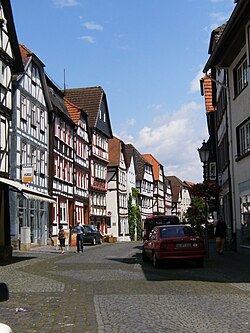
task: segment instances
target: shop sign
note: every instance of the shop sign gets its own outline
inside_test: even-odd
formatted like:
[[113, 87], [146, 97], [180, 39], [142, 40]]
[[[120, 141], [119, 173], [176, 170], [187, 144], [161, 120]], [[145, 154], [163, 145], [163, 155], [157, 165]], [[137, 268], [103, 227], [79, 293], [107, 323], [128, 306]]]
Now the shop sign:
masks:
[[22, 182], [26, 183], [29, 182], [33, 182], [34, 172], [34, 170], [32, 166], [23, 166], [22, 169]]

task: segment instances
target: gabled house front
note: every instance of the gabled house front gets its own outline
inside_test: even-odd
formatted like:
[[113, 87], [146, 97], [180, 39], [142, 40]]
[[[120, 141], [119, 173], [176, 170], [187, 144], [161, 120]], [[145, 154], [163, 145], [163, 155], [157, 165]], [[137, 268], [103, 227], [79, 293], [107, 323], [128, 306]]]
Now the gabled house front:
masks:
[[139, 202], [141, 213], [142, 225], [147, 216], [153, 216], [153, 168], [151, 164], [146, 161], [146, 160], [132, 144], [126, 144], [126, 153], [133, 157], [135, 163], [136, 179], [136, 189], [138, 190]]
[[87, 88], [65, 89], [65, 97], [72, 103], [87, 113], [91, 136], [90, 174], [89, 195], [89, 206], [90, 210], [89, 215], [89, 223], [97, 226], [103, 234], [107, 234], [107, 227], [110, 227], [110, 218], [107, 214], [106, 204], [107, 184], [107, 167], [109, 162], [108, 147], [108, 139], [112, 138], [112, 132], [107, 101], [106, 95], [104, 91], [101, 87], [91, 87]]
[[153, 171], [153, 179], [154, 183], [153, 188], [153, 215], [163, 215], [164, 213], [164, 169], [163, 167], [153, 155], [149, 154], [143, 154], [142, 156], [145, 158], [148, 163], [152, 165]]
[[171, 182], [165, 175], [164, 177], [164, 211], [164, 215], [172, 215], [172, 201], [173, 195]]
[[[24, 250], [33, 245], [47, 245], [47, 241], [49, 237], [49, 215], [48, 217], [49, 204], [54, 200], [48, 194], [49, 178], [49, 130], [48, 115], [52, 108], [48, 93], [44, 70], [44, 65], [37, 56], [23, 45], [20, 45], [20, 50], [22, 57], [24, 68], [24, 73], [18, 76], [15, 82], [15, 91], [13, 97], [13, 105], [14, 111], [11, 123], [11, 129], [10, 138], [11, 142], [10, 167], [10, 178], [14, 180], [13, 187], [18, 190], [22, 189], [22, 193], [14, 191], [10, 191], [10, 204], [12, 208], [10, 212], [11, 220], [11, 233], [13, 246], [19, 247]], [[32, 194], [27, 192], [33, 190]]]
[[70, 221], [70, 228], [72, 229], [78, 222], [83, 225], [89, 223], [89, 181], [90, 165], [89, 161], [91, 145], [91, 137], [88, 124], [88, 118], [87, 114], [65, 98], [64, 100], [68, 111], [70, 114], [75, 125], [74, 134], [74, 156], [73, 171], [74, 189], [73, 193], [74, 197], [74, 207], [72, 219]]
[[188, 209], [191, 205], [191, 200], [190, 191], [189, 193], [190, 188], [188, 184], [186, 183], [181, 181], [178, 177], [174, 176], [167, 176], [167, 179], [171, 182], [171, 186], [173, 195], [172, 200], [172, 214], [170, 215], [176, 215], [180, 218], [180, 222], [185, 222], [185, 216]]
[[59, 226], [62, 225], [67, 236], [66, 243], [68, 243], [69, 226], [73, 223], [73, 205], [74, 183], [73, 177], [74, 149], [74, 123], [70, 115], [64, 102], [64, 96], [60, 89], [46, 76], [49, 94], [49, 95], [53, 108], [49, 118], [50, 119], [49, 138], [50, 142], [49, 149], [50, 171], [50, 175], [49, 190], [50, 194], [56, 201], [52, 206], [50, 221], [50, 235], [55, 242], [58, 234]]
[[0, 257], [11, 256], [12, 250], [11, 243], [10, 218], [9, 214], [10, 210], [9, 199], [9, 189], [12, 189], [6, 181], [9, 177], [9, 134], [10, 122], [12, 117], [13, 109], [12, 99], [13, 95], [13, 79], [19, 73], [23, 72], [23, 66], [18, 43], [12, 12], [11, 5], [9, 0], [0, 0], [0, 59], [1, 65], [0, 88], [0, 208]]
[[116, 137], [111, 138], [113, 139], [109, 139], [109, 153], [108, 176], [107, 208], [108, 215], [109, 215], [111, 220], [110, 224], [111, 226], [108, 230], [108, 234], [117, 237], [120, 241], [129, 240], [128, 210], [127, 182], [127, 167], [125, 162], [124, 151], [124, 144], [121, 140]]
[[129, 195], [132, 194], [132, 190], [133, 188], [136, 189], [136, 172], [135, 161], [133, 153], [133, 149], [131, 149], [131, 145], [125, 144], [124, 147], [124, 155], [125, 161], [127, 168], [127, 199], [129, 199]]

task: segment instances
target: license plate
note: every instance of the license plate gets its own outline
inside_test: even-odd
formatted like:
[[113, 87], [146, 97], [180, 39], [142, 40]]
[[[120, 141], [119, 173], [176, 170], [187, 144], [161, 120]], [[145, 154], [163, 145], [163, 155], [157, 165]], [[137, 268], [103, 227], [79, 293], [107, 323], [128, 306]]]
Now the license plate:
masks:
[[191, 243], [178, 243], [177, 245], [176, 243], [176, 248], [191, 248], [192, 247]]

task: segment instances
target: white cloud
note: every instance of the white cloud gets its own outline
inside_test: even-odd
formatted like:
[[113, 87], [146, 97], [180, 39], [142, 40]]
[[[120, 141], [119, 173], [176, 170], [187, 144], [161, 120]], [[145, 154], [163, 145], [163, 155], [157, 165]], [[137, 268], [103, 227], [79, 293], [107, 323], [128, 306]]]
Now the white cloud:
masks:
[[158, 104], [151, 104], [146, 107], [149, 109], [151, 109], [155, 111], [158, 111], [163, 109], [164, 105], [160, 103], [156, 103]]
[[103, 26], [99, 24], [92, 22], [85, 22], [83, 25], [86, 29], [91, 30], [96, 30], [101, 31], [103, 30]]
[[197, 73], [194, 79], [191, 81], [190, 86], [190, 90], [188, 90], [192, 93], [195, 93], [200, 91], [200, 80], [203, 76], [204, 78], [204, 72], [203, 74], [202, 69], [200, 69]]
[[74, 7], [79, 5], [79, 2], [75, 0], [53, 0], [53, 2], [55, 6], [60, 8], [69, 7]]
[[94, 42], [95, 44], [95, 38], [92, 36], [81, 36], [83, 37], [78, 37], [78, 39], [86, 41], [93, 44]]
[[[201, 145], [203, 139], [207, 137], [207, 133], [205, 117], [205, 112], [203, 109], [203, 105], [195, 102], [191, 102], [184, 105], [179, 109], [175, 111], [172, 115], [163, 115], [154, 118], [150, 126], [144, 126], [135, 137], [130, 136], [130, 142], [142, 153], [150, 153], [156, 157], [165, 168], [166, 175], [174, 175], [183, 180], [198, 182], [202, 181], [202, 167], [197, 150]], [[121, 132], [119, 137], [127, 143], [128, 134]]]
[[133, 126], [136, 124], [136, 120], [133, 118], [129, 118], [131, 119], [127, 119], [126, 123], [128, 124], [126, 125]]

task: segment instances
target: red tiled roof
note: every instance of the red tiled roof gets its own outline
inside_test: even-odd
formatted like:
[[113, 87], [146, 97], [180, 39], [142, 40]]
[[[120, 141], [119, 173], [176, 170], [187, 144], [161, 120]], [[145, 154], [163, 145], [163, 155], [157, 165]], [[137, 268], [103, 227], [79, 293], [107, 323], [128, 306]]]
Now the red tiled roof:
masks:
[[100, 87], [89, 87], [85, 88], [81, 88], [67, 89], [65, 90], [65, 94], [66, 98], [78, 107], [87, 113], [88, 115], [89, 124], [91, 128], [95, 127], [100, 106], [104, 92], [102, 88]]
[[122, 142], [116, 137], [111, 138], [113, 139], [109, 139], [109, 166], [119, 166], [120, 161], [121, 145]]
[[184, 183], [188, 185], [190, 188], [196, 184], [190, 181], [184, 181]]
[[148, 163], [152, 165], [153, 169], [153, 172], [154, 180], [157, 181], [159, 180], [160, 170], [160, 163], [150, 154], [143, 154], [142, 156], [145, 158]]
[[64, 98], [64, 102], [67, 109], [72, 119], [75, 124], [79, 124], [78, 123], [81, 113], [80, 109], [68, 100], [66, 99], [68, 98]]
[[19, 44], [19, 47], [21, 54], [23, 64], [25, 67], [28, 62], [31, 55], [32, 56], [33, 53], [24, 45], [23, 44]]

